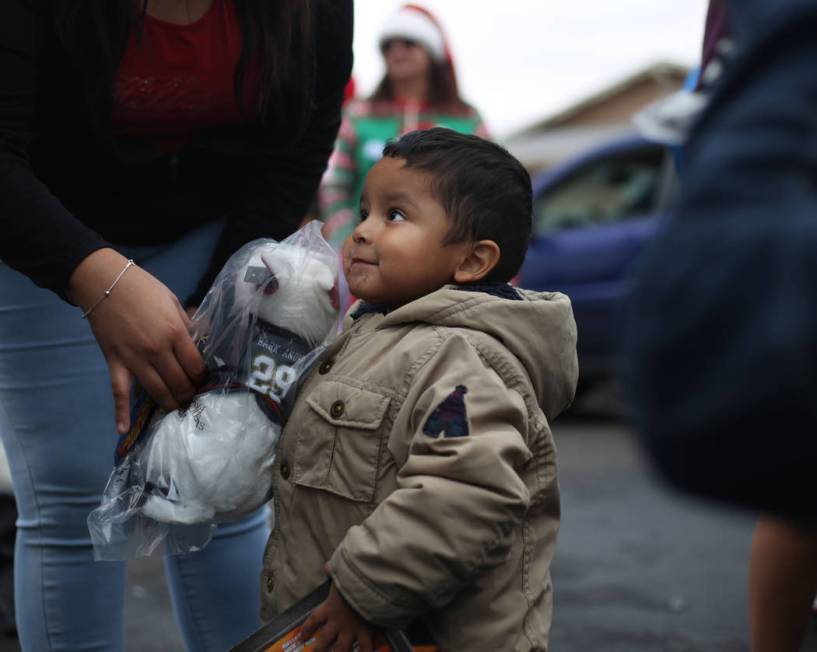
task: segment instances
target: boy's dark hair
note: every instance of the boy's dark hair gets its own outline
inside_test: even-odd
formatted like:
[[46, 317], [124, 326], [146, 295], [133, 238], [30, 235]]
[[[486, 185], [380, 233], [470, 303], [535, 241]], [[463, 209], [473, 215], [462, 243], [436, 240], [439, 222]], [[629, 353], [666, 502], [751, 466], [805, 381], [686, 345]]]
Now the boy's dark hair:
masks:
[[497, 265], [483, 280], [489, 282], [507, 282], [518, 272], [528, 247], [532, 226], [532, 193], [530, 177], [520, 162], [499, 145], [473, 135], [465, 135], [447, 128], [434, 128], [411, 132], [387, 144], [383, 151], [383, 156], [404, 159], [406, 167], [428, 172], [431, 176], [431, 191], [453, 223], [443, 244], [467, 241], [492, 240], [500, 247], [500, 259]]

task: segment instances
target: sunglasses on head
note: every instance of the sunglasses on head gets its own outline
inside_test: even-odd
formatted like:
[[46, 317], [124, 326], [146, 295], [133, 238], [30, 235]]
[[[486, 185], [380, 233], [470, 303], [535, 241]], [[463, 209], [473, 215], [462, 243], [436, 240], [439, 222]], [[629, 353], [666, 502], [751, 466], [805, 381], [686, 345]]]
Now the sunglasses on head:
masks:
[[412, 48], [418, 46], [418, 42], [414, 40], [406, 38], [392, 38], [383, 43], [382, 48], [382, 52], [387, 52], [393, 44], [399, 44], [406, 48]]

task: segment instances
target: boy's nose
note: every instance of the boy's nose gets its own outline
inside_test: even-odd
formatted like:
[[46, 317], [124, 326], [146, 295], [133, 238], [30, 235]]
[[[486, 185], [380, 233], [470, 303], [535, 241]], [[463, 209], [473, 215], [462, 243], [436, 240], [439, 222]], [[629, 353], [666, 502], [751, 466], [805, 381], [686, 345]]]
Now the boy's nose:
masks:
[[371, 234], [372, 228], [369, 219], [365, 219], [356, 226], [352, 233], [353, 242], [358, 243], [366, 243], [371, 242]]

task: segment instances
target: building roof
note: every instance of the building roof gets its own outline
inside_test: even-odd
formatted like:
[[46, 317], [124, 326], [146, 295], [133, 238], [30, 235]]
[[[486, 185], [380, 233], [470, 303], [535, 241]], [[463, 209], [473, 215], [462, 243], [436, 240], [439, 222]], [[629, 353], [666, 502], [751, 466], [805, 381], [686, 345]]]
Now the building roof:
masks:
[[678, 89], [688, 74], [689, 69], [682, 65], [669, 62], [657, 62], [640, 70], [589, 96], [555, 114], [538, 121], [511, 134], [505, 140], [510, 141], [543, 131], [572, 126], [583, 116], [604, 105], [613, 103], [642, 85], [647, 84], [663, 89], [668, 94]]
[[531, 171], [547, 168], [565, 159], [606, 140], [635, 132], [631, 122], [632, 116], [649, 104], [678, 90], [682, 85], [689, 72], [685, 66], [664, 62], [657, 62], [600, 90], [559, 112], [531, 124], [502, 139], [503, 144]]

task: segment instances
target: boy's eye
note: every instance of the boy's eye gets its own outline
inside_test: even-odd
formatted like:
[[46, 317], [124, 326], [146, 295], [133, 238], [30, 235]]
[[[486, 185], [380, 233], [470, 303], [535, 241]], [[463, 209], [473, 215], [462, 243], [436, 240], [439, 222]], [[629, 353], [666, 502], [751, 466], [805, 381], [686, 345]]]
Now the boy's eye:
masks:
[[361, 208], [359, 212], [359, 218], [361, 222], [366, 220], [370, 212], [366, 209]]
[[396, 209], [390, 209], [387, 214], [387, 220], [395, 222], [400, 221], [404, 221], [406, 218], [404, 214], [400, 210]]

